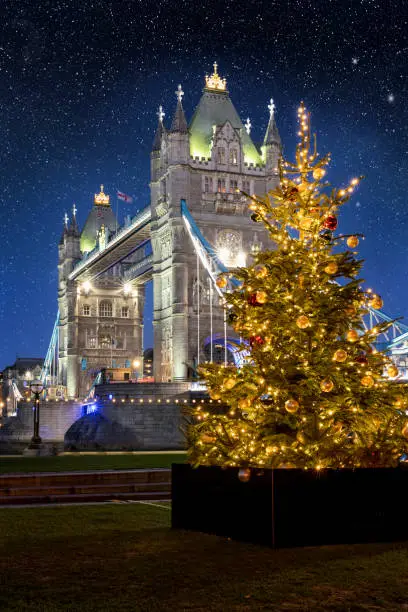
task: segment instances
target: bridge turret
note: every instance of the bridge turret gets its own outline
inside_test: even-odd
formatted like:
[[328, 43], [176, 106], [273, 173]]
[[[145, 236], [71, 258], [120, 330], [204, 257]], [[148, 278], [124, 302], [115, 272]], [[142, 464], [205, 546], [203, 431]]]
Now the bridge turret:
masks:
[[267, 186], [267, 190], [271, 189], [276, 183], [276, 177], [278, 173], [278, 161], [281, 154], [282, 148], [281, 140], [275, 119], [275, 105], [272, 98], [268, 107], [270, 114], [269, 120], [263, 143], [262, 149], [266, 172], [268, 177], [272, 177], [272, 185], [271, 183], [271, 179], [268, 180]]
[[[75, 312], [76, 290], [75, 283], [69, 280], [69, 275], [76, 264], [81, 257], [80, 244], [80, 233], [76, 217], [77, 209], [74, 203], [70, 222], [67, 214], [65, 214], [64, 221], [64, 229], [59, 243], [58, 276], [58, 303], [60, 315], [59, 324], [59, 366], [58, 379], [65, 387], [70, 372], [75, 372], [75, 357], [70, 354], [74, 342], [75, 334], [75, 324], [73, 314]], [[77, 392], [76, 379], [71, 376], [74, 381], [74, 385], [69, 385], [68, 394], [70, 398], [77, 396]]]
[[182, 104], [182, 98], [184, 93], [180, 84], [176, 92], [177, 99], [177, 105], [168, 137], [169, 147], [169, 163], [187, 163], [189, 159], [189, 135], [187, 123]]
[[155, 181], [159, 178], [161, 169], [164, 165], [166, 152], [163, 146], [166, 137], [167, 131], [164, 125], [163, 121], [165, 114], [162, 105], [160, 105], [159, 110], [157, 114], [158, 118], [158, 125], [156, 131], [151, 153], [151, 180]]
[[81, 258], [80, 245], [80, 234], [76, 218], [77, 209], [74, 203], [72, 211], [72, 216], [70, 222], [67, 214], [65, 214], [64, 221], [64, 227], [59, 244], [59, 277], [66, 279], [76, 263]]

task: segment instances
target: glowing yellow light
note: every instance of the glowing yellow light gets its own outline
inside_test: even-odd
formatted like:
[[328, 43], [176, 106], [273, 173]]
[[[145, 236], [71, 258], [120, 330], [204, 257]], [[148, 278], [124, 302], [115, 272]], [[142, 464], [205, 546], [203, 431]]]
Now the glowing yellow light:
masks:
[[109, 204], [110, 196], [105, 194], [104, 191], [104, 187], [102, 184], [100, 187], [101, 190], [99, 194], [95, 194], [94, 199], [94, 204], [97, 205], [109, 206]]
[[211, 90], [226, 91], [226, 78], [220, 78], [217, 71], [218, 65], [215, 61], [213, 65], [214, 69], [214, 73], [210, 76], [206, 75], [205, 78], [205, 88]]

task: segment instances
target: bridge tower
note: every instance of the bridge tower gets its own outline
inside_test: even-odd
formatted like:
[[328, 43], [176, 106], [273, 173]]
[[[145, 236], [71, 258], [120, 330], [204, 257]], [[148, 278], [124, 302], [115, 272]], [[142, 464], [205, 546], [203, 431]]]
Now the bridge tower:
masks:
[[[262, 194], [274, 187], [278, 180], [277, 167], [281, 144], [275, 121], [273, 101], [269, 104], [270, 118], [263, 145], [258, 147], [251, 139], [249, 119], [244, 126], [229, 96], [225, 80], [219, 76], [215, 62], [213, 75], [205, 77], [205, 85], [201, 99], [188, 126], [182, 103], [184, 93], [180, 84], [177, 90], [177, 105], [169, 130], [164, 125], [164, 114], [160, 106], [158, 124], [151, 155], [151, 235], [153, 251], [154, 337], [154, 375], [156, 381], [180, 380], [188, 376], [188, 367], [209, 358], [210, 310], [213, 314], [213, 337], [223, 336], [224, 315], [216, 294], [210, 289], [208, 276], [201, 266], [197, 267], [197, 259], [185, 230], [180, 212], [180, 199], [185, 199], [203, 235], [215, 247], [224, 263], [229, 266], [240, 265], [268, 240], [266, 232], [250, 219], [246, 199], [239, 191]], [[229, 329], [228, 336], [234, 335]]]
[[137, 359], [141, 364], [142, 354], [144, 287], [126, 281], [125, 270], [133, 262], [132, 253], [122, 259], [106, 263], [99, 272], [93, 272], [86, 265], [82, 274], [76, 277], [72, 273], [77, 264], [89, 262], [106, 248], [107, 242], [116, 236], [117, 222], [110, 205], [110, 199], [101, 186], [101, 192], [94, 197], [94, 203], [81, 233], [77, 224], [75, 205], [70, 223], [66, 215], [63, 233], [59, 245], [58, 281], [59, 331], [59, 359], [58, 382], [67, 388], [68, 398], [85, 397], [97, 373], [103, 368], [118, 368], [126, 371], [129, 378], [134, 370], [133, 361]]
[[58, 383], [67, 386], [68, 397], [77, 397], [77, 360], [74, 347], [76, 342], [75, 305], [76, 298], [74, 285], [69, 282], [69, 275], [77, 262], [81, 259], [80, 242], [80, 234], [76, 218], [76, 208], [74, 204], [71, 221], [65, 213], [63, 232], [58, 247], [58, 301], [60, 317], [59, 328], [59, 349], [58, 372]]

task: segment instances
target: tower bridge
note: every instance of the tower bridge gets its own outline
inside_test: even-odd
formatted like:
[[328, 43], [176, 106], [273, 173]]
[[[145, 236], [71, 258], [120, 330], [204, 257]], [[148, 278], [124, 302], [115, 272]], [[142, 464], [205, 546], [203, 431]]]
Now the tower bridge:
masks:
[[[227, 324], [222, 295], [215, 283], [215, 277], [229, 266], [241, 265], [269, 239], [266, 231], [250, 220], [241, 190], [251, 194], [268, 192], [277, 185], [281, 142], [275, 119], [275, 105], [270, 101], [268, 126], [262, 143], [255, 143], [250, 136], [251, 122], [243, 124], [230, 98], [225, 79], [221, 78], [214, 63], [214, 74], [206, 77], [202, 96], [188, 125], [182, 103], [184, 93], [180, 85], [176, 92], [176, 106], [170, 127], [165, 126], [162, 106], [158, 113], [158, 123], [151, 154], [151, 200], [148, 206], [119, 228], [104, 187], [94, 198], [94, 205], [82, 230], [78, 228], [75, 206], [70, 220], [66, 215], [59, 247], [58, 281], [58, 313], [43, 371], [43, 380], [55, 386], [61, 386], [67, 398], [85, 398], [97, 371], [108, 366], [133, 370], [133, 361], [141, 362], [143, 351], [143, 313], [146, 282], [153, 281], [154, 379], [157, 383], [182, 381], [188, 378], [189, 368], [204, 359], [215, 359], [221, 345], [224, 362], [235, 359], [242, 350], [241, 341]], [[394, 338], [387, 338], [396, 353], [401, 348], [400, 335], [405, 343], [408, 327], [401, 324], [394, 329]], [[374, 310], [369, 315], [377, 320], [384, 320], [384, 314]]]
[[[269, 120], [263, 143], [252, 141], [250, 120], [244, 125], [231, 100], [225, 79], [219, 75], [216, 63], [213, 73], [206, 77], [201, 98], [188, 124], [183, 107], [183, 91], [180, 84], [177, 89], [175, 109], [170, 123], [166, 125], [163, 109], [159, 108], [157, 128], [151, 154], [150, 204], [119, 229], [108, 195], [102, 185], [82, 230], [78, 227], [75, 207], [69, 220], [66, 216], [59, 246], [58, 314], [43, 372], [44, 380], [63, 387], [68, 398], [85, 397], [96, 372], [103, 367], [131, 368], [134, 361], [141, 361], [143, 346], [143, 315], [145, 286], [151, 279], [153, 283], [154, 378], [156, 382], [174, 382], [186, 380], [192, 367], [208, 355], [214, 358], [213, 341], [226, 345], [224, 358], [231, 359], [239, 340], [226, 325], [224, 309], [214, 284], [214, 274], [208, 266], [208, 245], [222, 255], [223, 261], [213, 262], [213, 271], [220, 264], [231, 266], [241, 263], [268, 240], [267, 232], [254, 225], [247, 214], [245, 199], [239, 192], [264, 193], [273, 188], [278, 182], [277, 166], [281, 150], [281, 143], [275, 120], [273, 102], [269, 103]], [[180, 201], [185, 201], [194, 221], [194, 232], [181, 208]]]

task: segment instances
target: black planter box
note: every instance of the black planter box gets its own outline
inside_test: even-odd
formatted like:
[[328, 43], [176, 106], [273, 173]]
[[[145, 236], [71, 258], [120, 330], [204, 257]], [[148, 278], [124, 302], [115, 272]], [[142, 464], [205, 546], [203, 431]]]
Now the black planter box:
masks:
[[301, 546], [408, 540], [407, 504], [408, 500], [408, 470], [404, 468], [389, 468], [326, 470], [319, 472], [296, 469], [252, 469], [249, 482], [241, 482], [238, 478], [238, 468], [202, 467], [194, 469], [189, 464], [172, 464], [172, 527], [220, 535], [243, 541], [271, 546], [275, 548]]

